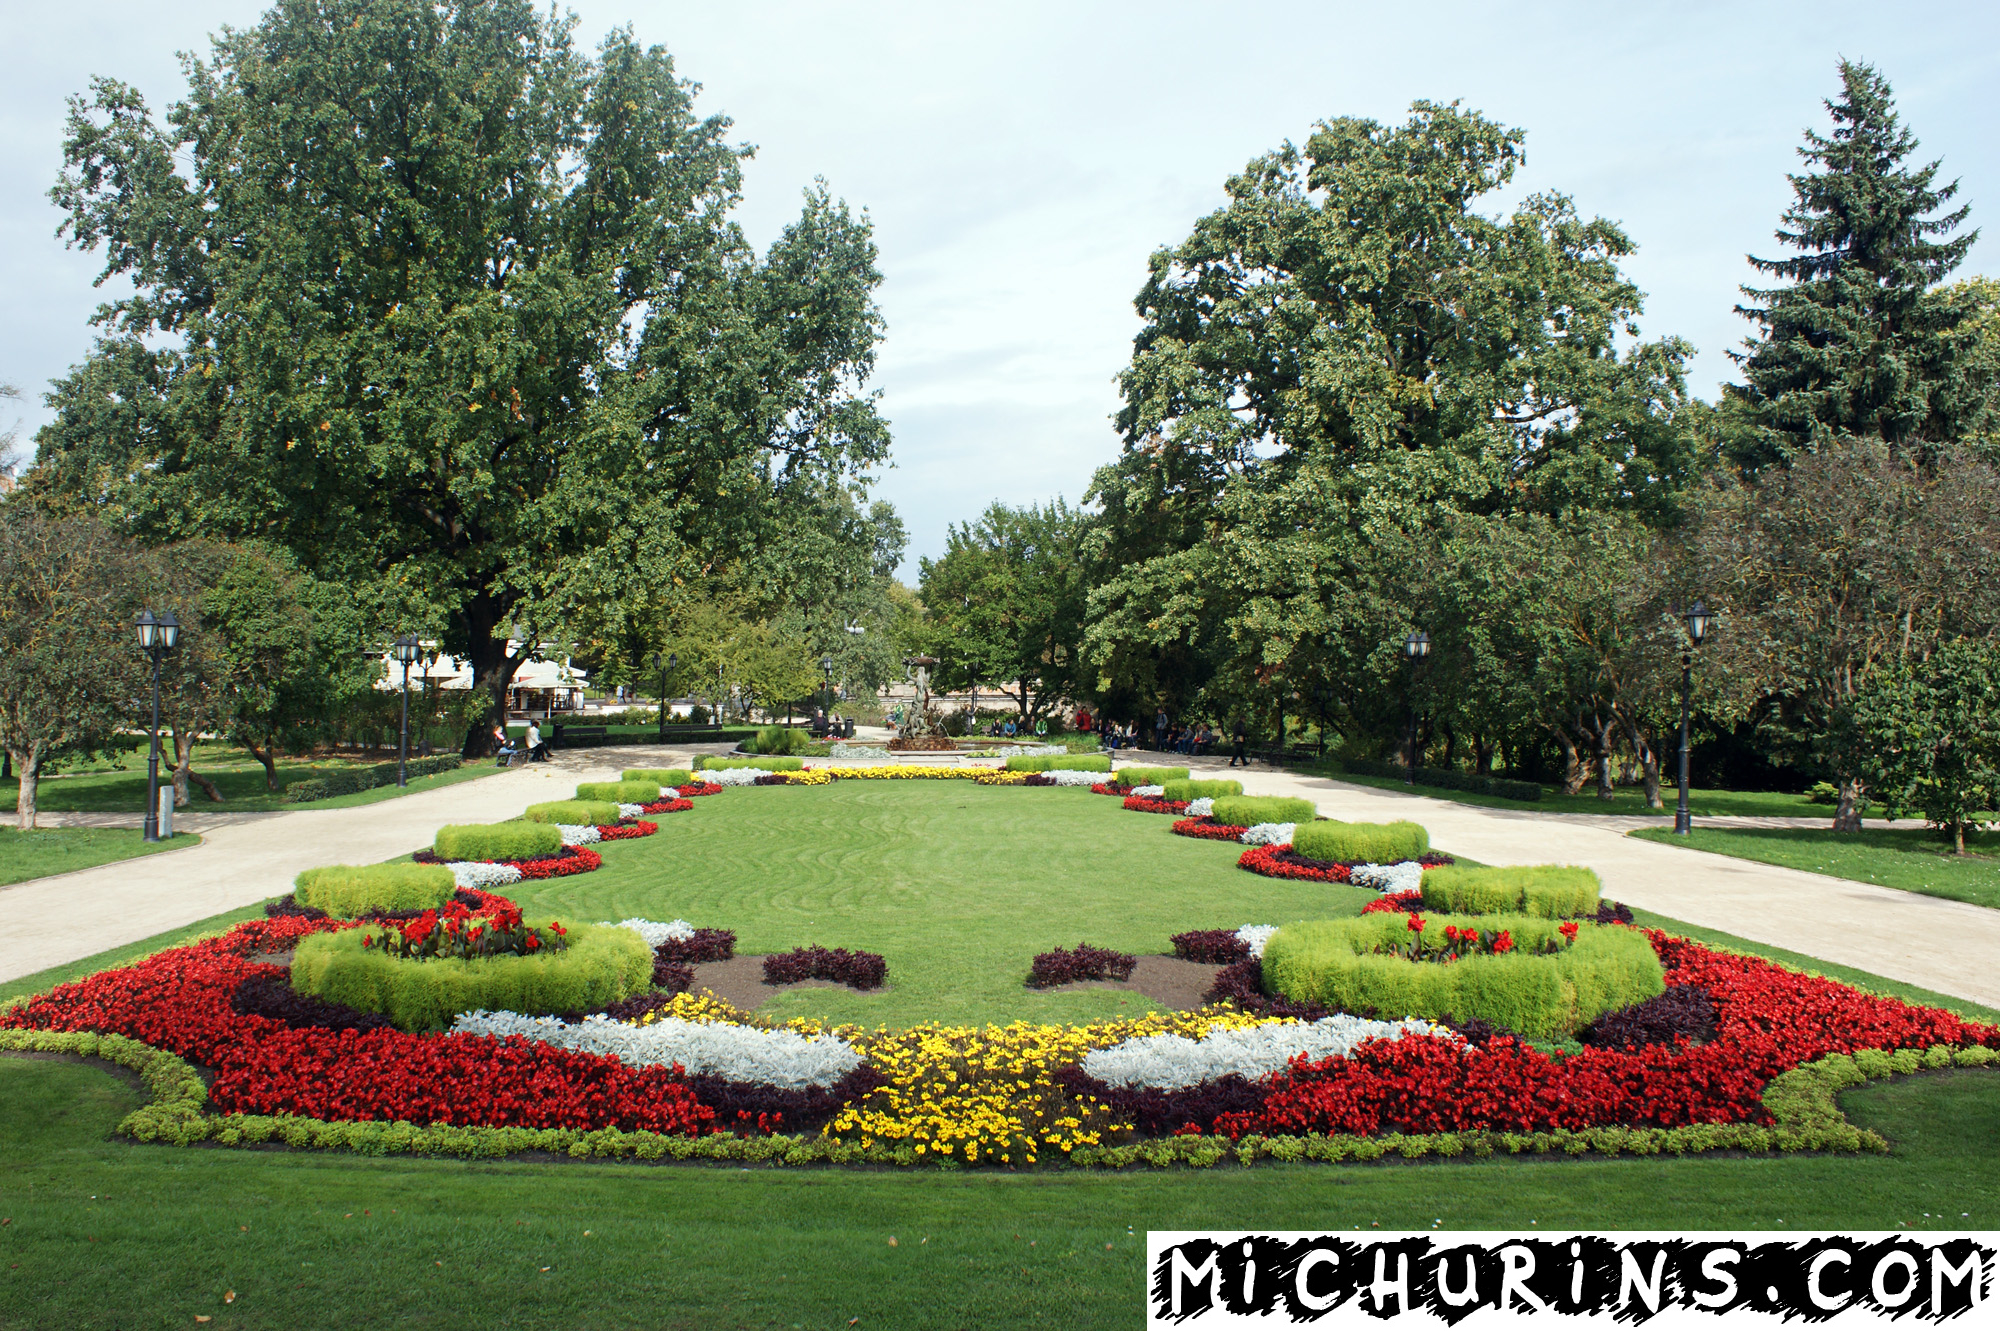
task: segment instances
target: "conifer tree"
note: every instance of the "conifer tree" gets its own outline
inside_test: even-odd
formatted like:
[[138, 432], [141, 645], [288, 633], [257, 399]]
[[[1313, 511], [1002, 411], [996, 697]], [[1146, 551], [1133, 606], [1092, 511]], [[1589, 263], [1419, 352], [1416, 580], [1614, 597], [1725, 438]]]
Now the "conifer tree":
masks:
[[1877, 439], [1922, 461], [1935, 443], [1957, 439], [1978, 425], [1985, 408], [1983, 385], [1968, 383], [1976, 364], [1963, 303], [1937, 298], [1932, 290], [1960, 264], [1978, 232], [1957, 233], [1970, 209], [1943, 211], [1957, 195], [1958, 183], [1937, 184], [1939, 162], [1908, 165], [1919, 141], [1898, 119], [1889, 83], [1871, 65], [1843, 60], [1841, 96], [1825, 103], [1834, 125], [1829, 136], [1808, 129], [1800, 153], [1809, 169], [1789, 177], [1796, 196], [1775, 236], [1794, 256], [1749, 261], [1757, 271], [1785, 285], [1742, 289], [1753, 303], [1737, 309], [1760, 327], [1737, 358], [1748, 383], [1730, 389], [1755, 425], [1732, 449], [1748, 472], [1852, 439]]

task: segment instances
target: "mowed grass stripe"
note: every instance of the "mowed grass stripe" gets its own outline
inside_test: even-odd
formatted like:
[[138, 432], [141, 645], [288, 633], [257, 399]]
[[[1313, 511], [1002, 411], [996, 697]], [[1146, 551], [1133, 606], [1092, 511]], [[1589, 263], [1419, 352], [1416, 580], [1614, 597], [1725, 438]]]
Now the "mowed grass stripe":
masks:
[[1235, 868], [1240, 847], [1173, 836], [1166, 817], [1133, 813], [1088, 791], [912, 781], [736, 789], [701, 799], [690, 813], [662, 816], [659, 836], [603, 845], [604, 868], [592, 874], [518, 886], [514, 894], [531, 913], [582, 920], [685, 918], [697, 925], [735, 929], [743, 953], [767, 953], [812, 944], [877, 951], [888, 959], [890, 991], [873, 995], [809, 989], [777, 996], [768, 1012], [900, 1027], [925, 1022], [1082, 1021], [1154, 1009], [1144, 996], [1115, 990], [1038, 995], [1021, 987], [1035, 953], [1084, 941], [1137, 954], [1166, 952], [1173, 932], [1355, 914], [1374, 894], [1363, 890], [1258, 877]]

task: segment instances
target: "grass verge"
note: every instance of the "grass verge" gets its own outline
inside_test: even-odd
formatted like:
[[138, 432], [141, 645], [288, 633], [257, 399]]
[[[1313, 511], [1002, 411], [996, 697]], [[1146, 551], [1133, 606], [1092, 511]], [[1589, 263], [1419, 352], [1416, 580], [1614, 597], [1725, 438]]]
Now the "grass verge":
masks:
[[1688, 837], [1675, 837], [1669, 829], [1645, 829], [1630, 832], [1633, 837], [2000, 909], [2000, 856], [1993, 853], [2000, 836], [1968, 834], [1968, 855], [1959, 858], [1937, 832], [1926, 829], [1878, 829], [1842, 834], [1825, 829], [1695, 828]]
[[[1334, 763], [1284, 764], [1285, 770], [1375, 789], [1404, 792], [1480, 807], [1541, 812], [1649, 816], [1671, 820], [1675, 796], [1672, 788], [1662, 788], [1666, 806], [1660, 810], [1646, 807], [1641, 788], [1617, 787], [1610, 800], [1602, 800], [1594, 793], [1567, 795], [1545, 786], [1540, 801], [1524, 801], [1423, 785], [1411, 786], [1399, 779], [1349, 773]], [[1829, 806], [1812, 804], [1802, 793], [1690, 790], [1690, 811], [1700, 817], [1735, 816], [1832, 818]]]
[[[268, 789], [264, 767], [235, 750], [222, 749], [211, 758], [198, 756], [194, 770], [215, 783], [225, 799], [220, 803], [211, 802], [198, 786], [192, 786], [190, 812], [250, 812], [353, 807], [495, 774], [499, 770], [488, 761], [412, 781], [402, 790], [391, 784], [348, 795], [302, 804], [285, 804], [282, 792]], [[44, 777], [38, 787], [38, 808], [51, 812], [143, 812], [147, 798], [143, 755], [138, 755], [124, 769], [96, 762], [84, 768]], [[344, 759], [318, 762], [287, 760], [278, 763], [279, 785], [354, 768], [377, 766], [378, 761], [352, 762]], [[11, 804], [18, 795], [18, 781], [11, 777], [0, 781], [0, 800]]]
[[138, 829], [66, 828], [40, 828], [28, 831], [0, 826], [0, 886], [198, 845], [201, 838], [186, 833], [169, 840], [147, 843]]

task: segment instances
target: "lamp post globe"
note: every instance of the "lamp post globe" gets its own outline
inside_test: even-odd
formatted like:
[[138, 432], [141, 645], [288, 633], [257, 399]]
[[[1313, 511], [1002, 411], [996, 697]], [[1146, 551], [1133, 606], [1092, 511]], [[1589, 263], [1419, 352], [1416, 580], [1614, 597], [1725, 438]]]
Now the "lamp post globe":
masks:
[[1687, 635], [1689, 646], [1682, 654], [1681, 711], [1679, 737], [1677, 802], [1674, 827], [1675, 835], [1689, 836], [1692, 830], [1689, 798], [1690, 782], [1690, 703], [1693, 654], [1704, 640], [1714, 617], [1699, 598], [1681, 616]]
[[393, 640], [392, 647], [393, 658], [401, 665], [401, 716], [399, 732], [399, 752], [397, 785], [404, 788], [407, 784], [409, 667], [418, 660], [422, 650], [421, 642], [411, 633]]
[[148, 655], [152, 669], [152, 698], [148, 764], [147, 803], [143, 820], [143, 839], [148, 842], [160, 841], [159, 828], [159, 694], [161, 662], [164, 655], [176, 648], [180, 625], [172, 611], [156, 612], [144, 608], [136, 618], [135, 629], [140, 646]]
[[1416, 668], [1430, 655], [1431, 642], [1426, 631], [1419, 629], [1407, 635], [1403, 645], [1403, 652], [1410, 665], [1410, 674], [1408, 704], [1406, 784], [1413, 785], [1417, 754], [1417, 716], [1414, 689]]

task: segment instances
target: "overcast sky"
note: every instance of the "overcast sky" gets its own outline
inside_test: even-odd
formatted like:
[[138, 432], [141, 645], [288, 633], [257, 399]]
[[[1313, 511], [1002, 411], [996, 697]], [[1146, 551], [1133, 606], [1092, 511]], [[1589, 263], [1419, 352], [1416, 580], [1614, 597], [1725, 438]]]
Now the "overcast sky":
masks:
[[[801, 190], [817, 175], [876, 222], [888, 332], [875, 381], [894, 431], [894, 463], [877, 486], [909, 523], [912, 559], [941, 550], [946, 528], [998, 498], [1015, 504], [1083, 493], [1093, 470], [1117, 453], [1115, 381], [1138, 325], [1131, 307], [1151, 250], [1181, 239], [1245, 161], [1336, 116], [1400, 120], [1413, 99], [1459, 100], [1527, 133], [1526, 189], [1569, 192], [1582, 210], [1621, 222], [1640, 247], [1627, 269], [1648, 296], [1644, 332], [1685, 336], [1699, 348], [1692, 385], [1711, 398], [1746, 327], [1731, 313], [1747, 252], [1768, 253], [1803, 127], [1821, 127], [1839, 56], [1874, 61], [1894, 83], [1905, 120], [1962, 185], [1976, 224], [1999, 225], [2000, 5], [1941, 3], [1917, 9], [1883, 3], [1531, 4], [1180, 3], [952, 5], [575, 0], [587, 44], [621, 23], [674, 52], [681, 73], [703, 85], [698, 110], [732, 117], [738, 139], [757, 145], [740, 220], [761, 247], [798, 211]], [[27, 399], [5, 415], [33, 434], [47, 383], [88, 351], [96, 259], [62, 247], [46, 192], [58, 173], [64, 98], [99, 73], [137, 84], [159, 112], [183, 90], [176, 50], [205, 50], [210, 31], [255, 23], [262, 0], [90, 1], [54, 6], [0, 0], [0, 369]], [[1996, 240], [1975, 246], [1964, 272], [1990, 272]]]

